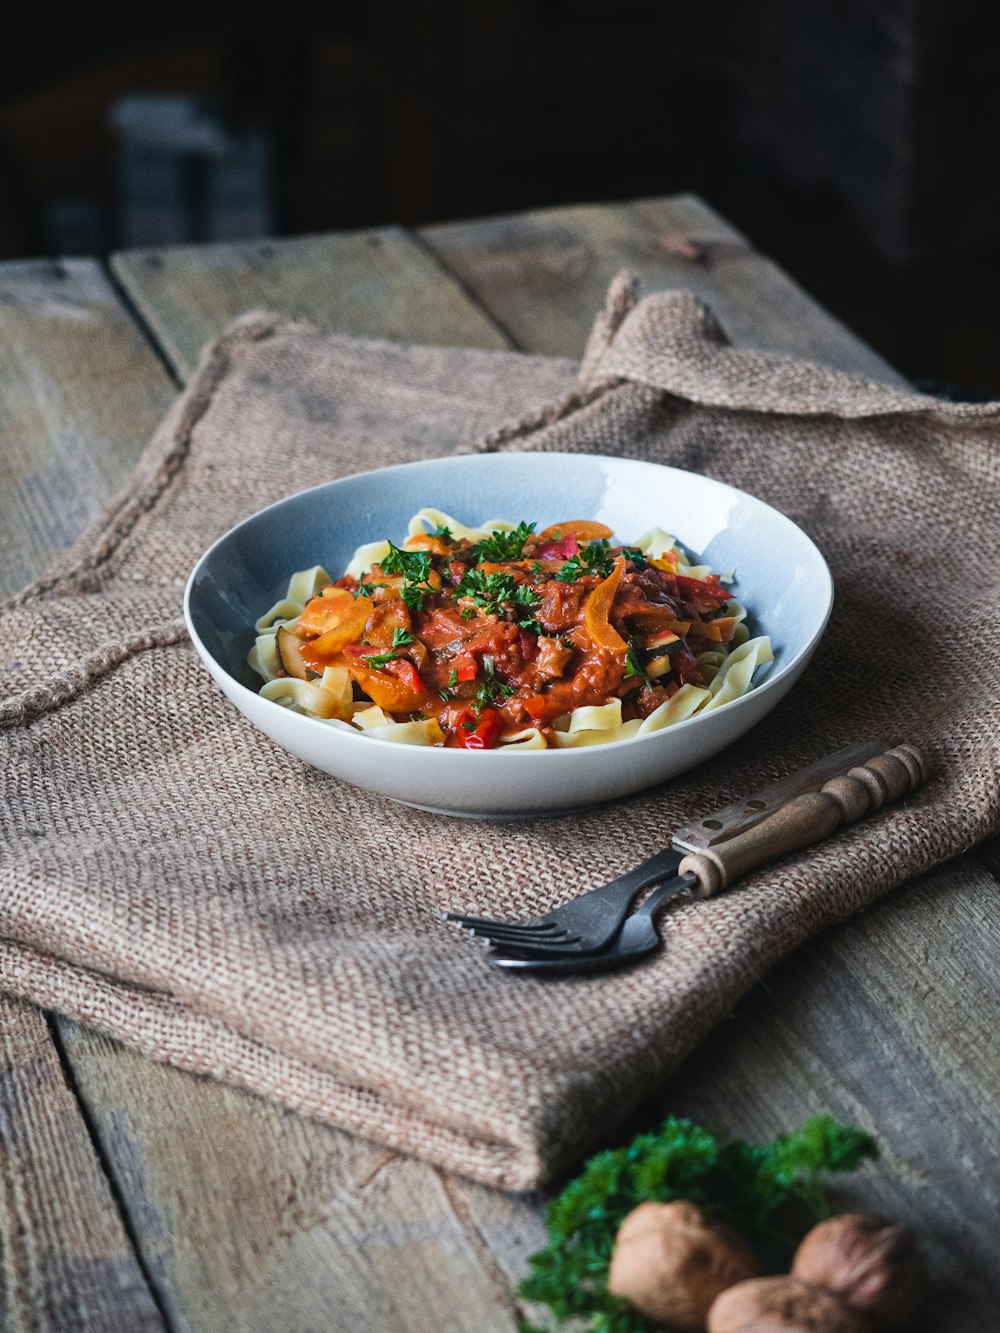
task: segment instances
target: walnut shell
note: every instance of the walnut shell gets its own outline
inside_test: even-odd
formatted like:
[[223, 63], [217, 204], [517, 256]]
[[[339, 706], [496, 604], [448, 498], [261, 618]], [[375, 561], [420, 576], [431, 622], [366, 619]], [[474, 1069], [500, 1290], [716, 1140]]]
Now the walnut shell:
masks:
[[647, 1202], [634, 1209], [624, 1220], [617, 1234], [608, 1277], [608, 1288], [613, 1294], [623, 1297], [648, 1318], [678, 1330], [702, 1330], [709, 1307], [722, 1290], [758, 1272], [754, 1258], [744, 1241], [730, 1228], [712, 1223], [695, 1205], [686, 1202], [660, 1203]]
[[878, 1329], [890, 1330], [904, 1327], [914, 1319], [924, 1298], [927, 1283], [925, 1268], [911, 1232], [906, 1228], [870, 1214], [844, 1214], [819, 1224], [804, 1238], [794, 1258], [791, 1273], [804, 1280], [822, 1286], [840, 1296], [850, 1307], [866, 1314]]
[[870, 1326], [866, 1320], [829, 1292], [790, 1276], [778, 1276], [744, 1281], [723, 1292], [710, 1308], [707, 1319], [707, 1333], [868, 1333]]

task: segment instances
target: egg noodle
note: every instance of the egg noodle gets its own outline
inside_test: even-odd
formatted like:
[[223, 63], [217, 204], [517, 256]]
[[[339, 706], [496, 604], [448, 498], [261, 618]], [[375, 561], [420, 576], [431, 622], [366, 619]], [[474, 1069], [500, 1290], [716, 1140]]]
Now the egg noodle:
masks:
[[656, 527], [631, 546], [616, 545], [608, 527], [588, 520], [571, 520], [535, 533], [535, 525], [494, 519], [472, 529], [437, 509], [423, 508], [412, 518], [402, 548], [386, 540], [361, 545], [336, 581], [320, 565], [293, 574], [286, 595], [258, 619], [247, 664], [264, 679], [261, 696], [346, 731], [407, 744], [526, 750], [587, 746], [640, 737], [725, 705], [750, 691], [756, 669], [773, 660], [768, 636], [749, 637], [745, 608], [720, 585], [733, 579], [691, 562], [672, 536]]

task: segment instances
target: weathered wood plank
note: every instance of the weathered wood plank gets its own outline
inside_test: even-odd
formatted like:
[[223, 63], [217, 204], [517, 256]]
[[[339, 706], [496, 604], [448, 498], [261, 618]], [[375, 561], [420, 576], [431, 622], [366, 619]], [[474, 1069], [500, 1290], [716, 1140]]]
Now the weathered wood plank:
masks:
[[201, 1333], [239, 1333], [277, 1329], [290, 1333], [329, 1328], [361, 1333], [513, 1333], [514, 1317], [509, 1295], [477, 1253], [451, 1203], [445, 1183], [434, 1170], [230, 1088], [159, 1065], [92, 1032], [66, 1024], [66, 1041], [102, 1138], [127, 1194], [148, 1266], [176, 1329]]
[[460, 287], [409, 235], [397, 227], [379, 230], [272, 242], [174, 248], [118, 254], [112, 259], [112, 269], [182, 379], [191, 373], [202, 345], [242, 312], [261, 307], [316, 321], [347, 334], [400, 340], [412, 339], [416, 328], [423, 342], [499, 348], [505, 346], [503, 336], [486, 316], [463, 294]]
[[46, 1021], [40, 1012], [13, 1000], [0, 998], [0, 1327], [7, 1333], [114, 1333], [122, 1329], [153, 1332], [164, 1327], [143, 1276], [73, 1092], [67, 1084]]
[[991, 1327], [1000, 1303], [1000, 1276], [996, 1261], [996, 1230], [1000, 1207], [1000, 1180], [996, 1168], [996, 1108], [1000, 1100], [998, 960], [1000, 956], [1000, 884], [985, 870], [966, 857], [893, 894], [878, 907], [814, 941], [772, 974], [671, 1080], [656, 1099], [661, 1112], [685, 1115], [731, 1134], [767, 1137], [824, 1109], [877, 1134], [883, 1159], [839, 1193], [846, 1207], [872, 1209], [911, 1224], [920, 1237], [935, 1274], [935, 1300], [920, 1328], [965, 1333]]
[[446, 224], [422, 229], [423, 239], [522, 348], [549, 355], [579, 356], [596, 311], [601, 308], [609, 281], [623, 267], [639, 273], [645, 289], [685, 288], [708, 301], [735, 343], [819, 359], [887, 382], [902, 383], [901, 377], [834, 318], [819, 307], [773, 263], [753, 250], [748, 241], [700, 200], [685, 196], [610, 205], [557, 208], [476, 222]]
[[175, 391], [98, 264], [87, 260], [41, 260], [0, 265], [0, 598], [21, 587], [42, 570], [55, 554], [70, 545], [120, 486]]
[[[0, 269], [0, 597], [39, 574], [54, 554], [72, 543], [119, 487], [175, 390], [96, 262], [78, 260], [13, 263]], [[59, 1058], [42, 1015], [0, 998], [4, 1093], [0, 1099], [4, 1190], [0, 1228], [2, 1262], [0, 1326], [13, 1329], [104, 1329], [162, 1327], [72, 1090], [63, 1079]]]
[[[991, 1244], [999, 1195], [981, 1182], [995, 1180], [994, 1108], [1000, 1100], [996, 1004], [983, 1002], [1000, 959], [1000, 935], [984, 928], [1000, 886], [969, 857], [814, 944], [771, 976], [667, 1086], [646, 1119], [672, 1111], [751, 1139], [765, 1139], [824, 1108], [869, 1126], [887, 1145], [883, 1162], [853, 1188], [856, 1203], [908, 1219], [926, 1239], [943, 1294], [935, 1328], [970, 1331], [1000, 1304], [1000, 1275], [981, 1249]], [[850, 371], [899, 380], [865, 346], [832, 320], [767, 262], [747, 252], [743, 241], [698, 200], [670, 199], [603, 209], [566, 209], [425, 230], [424, 238], [525, 350], [578, 355], [609, 276], [623, 266], [636, 268], [652, 287], [675, 285], [693, 288], [716, 309], [734, 340], [782, 351], [807, 351]], [[478, 1230], [513, 1277], [541, 1234], [530, 1213], [485, 1189], [467, 1194]]]
[[[227, 1327], [226, 1301], [247, 1320], [241, 1327], [313, 1327], [324, 1296], [346, 1275], [346, 1309], [359, 1314], [358, 1329], [511, 1328], [502, 1286], [542, 1238], [537, 1205], [446, 1179], [416, 1163], [393, 1157], [214, 1085], [156, 1067], [110, 1042], [66, 1024], [64, 1037], [105, 1149], [134, 1213], [134, 1226], [167, 1308], [181, 1327]], [[285, 243], [275, 243], [261, 276], [247, 259], [246, 248], [212, 248], [210, 276], [201, 271], [198, 251], [190, 264], [140, 265], [127, 255], [115, 267], [137, 308], [146, 313], [181, 373], [191, 368], [199, 345], [242, 309], [261, 304], [315, 318], [348, 332], [503, 346], [492, 320], [477, 313], [426, 255], [411, 267], [398, 253], [402, 273], [394, 293], [366, 303], [363, 258], [352, 259], [346, 289], [334, 269], [309, 276], [307, 258], [298, 256], [285, 298], [281, 277]], [[800, 1067], [757, 1070], [753, 1053], [788, 1010], [843, 1015], [843, 981], [818, 968], [804, 974], [782, 968], [705, 1050], [718, 1063], [701, 1076], [694, 1061], [667, 1090], [668, 1105], [680, 1107], [682, 1094], [704, 1119], [753, 1137], [787, 1126], [803, 1115]], [[677, 277], [653, 278], [653, 286], [679, 281], [704, 293], [737, 337], [741, 283], [767, 318], [745, 322], [743, 339], [786, 350], [832, 346], [838, 365], [877, 373], [851, 336], [826, 322], [800, 295], [800, 304], [755, 292], [754, 268], [725, 227], [694, 201], [630, 205], [638, 219], [645, 209], [668, 217], [638, 229], [661, 237]], [[509, 259], [495, 239], [488, 245], [467, 228], [468, 256], [454, 239], [438, 253], [527, 349], [578, 353], [610, 273], [628, 262], [649, 274], [653, 265], [637, 262], [632, 219], [621, 244], [604, 234], [596, 261], [587, 253], [547, 288], [544, 269], [535, 282], [521, 272], [515, 218]], [[893, 1157], [883, 1183], [918, 1211], [921, 1228], [931, 1208], [964, 1208], [968, 1166], [955, 1164], [958, 1186], [939, 1179], [920, 1196], [913, 1164]], [[864, 1041], [809, 1046], [798, 1051], [816, 1091], [816, 1105], [837, 1107], [834, 1091], [843, 1080], [844, 1049], [864, 1060]], [[895, 1125], [906, 1123], [893, 1099], [914, 1093], [910, 1114], [932, 1120], [938, 1084], [924, 1086], [908, 1052], [887, 1101], [872, 1104]], [[908, 979], [876, 963], [851, 983], [884, 1004], [912, 1008]], [[452, 302], [475, 322], [450, 336], [447, 310]], [[731, 1091], [729, 1069], [744, 1068], [751, 1095], [738, 1097]], [[965, 1159], [983, 1171], [982, 1144], [974, 1137]], [[472, 1293], [481, 1307], [472, 1317], [456, 1284]], [[942, 898], [951, 914], [963, 893], [949, 886]], [[741, 1015], [760, 1003], [765, 1011], [747, 1029]], [[248, 1156], [258, 1165], [253, 1180], [238, 1167]], [[373, 1232], [385, 1256], [370, 1259]], [[254, 1278], [259, 1266], [269, 1275], [265, 1291]], [[246, 1283], [257, 1299], [241, 1299], [238, 1283]], [[573, 245], [572, 218], [559, 223]], [[965, 1008], [955, 1015], [981, 1032]], [[325, 1179], [325, 1193], [311, 1184], [317, 1174]], [[959, 931], [972, 928], [958, 908]], [[171, 1152], [156, 1148], [166, 1134]], [[308, 1201], [299, 1212], [288, 1199]], [[439, 228], [426, 236], [437, 247]]]
[[[515, 1321], [508, 1291], [438, 1172], [415, 1161], [399, 1158], [227, 1088], [149, 1062], [121, 1046], [60, 1019], [60, 1032], [82, 1096], [162, 1305], [178, 1329], [217, 1330], [340, 1328], [392, 1332], [512, 1333]], [[314, 284], [332, 303], [303, 309], [297, 294], [309, 287], [306, 259], [292, 266], [288, 300], [279, 299], [285, 259], [279, 254], [257, 287], [243, 250], [233, 256], [234, 277], [209, 280], [199, 333], [181, 283], [167, 284], [187, 322], [170, 342], [182, 373], [190, 365], [177, 350], [186, 334], [195, 350], [241, 309], [264, 304], [342, 325], [350, 308], [366, 333], [447, 337], [449, 302], [460, 310], [454, 324], [466, 339], [496, 346], [499, 335], [416, 244], [393, 244], [392, 262], [368, 281], [373, 306], [365, 305], [362, 249], [351, 249], [355, 286], [347, 308], [336, 271]], [[90, 340], [74, 348], [80, 445], [102, 455], [104, 435], [143, 442], [155, 423], [134, 392], [98, 406], [109, 394], [103, 343], [91, 328]], [[48, 386], [58, 373], [47, 353], [62, 346], [39, 326], [31, 339], [20, 338], [20, 373], [39, 386], [35, 414], [16, 434], [25, 459], [62, 455]], [[129, 372], [133, 382], [161, 385], [164, 407], [170, 395], [166, 373], [110, 290], [88, 266], [85, 272], [88, 309], [98, 300], [136, 345]], [[25, 516], [12, 504], [8, 537], [27, 578], [39, 574], [43, 554], [32, 546]], [[111, 490], [123, 482], [133, 459], [126, 453], [106, 459]], [[160, 323], [172, 331], [169, 303], [137, 289], [137, 304], [160, 310]], [[54, 515], [63, 516], [68, 502], [60, 490], [51, 501]], [[103, 435], [88, 431], [88, 422], [104, 411]], [[171, 264], [147, 266], [149, 273], [175, 277]], [[71, 284], [62, 293], [63, 302], [80, 301]], [[331, 262], [322, 245], [315, 264]], [[77, 534], [67, 523], [66, 542]]]

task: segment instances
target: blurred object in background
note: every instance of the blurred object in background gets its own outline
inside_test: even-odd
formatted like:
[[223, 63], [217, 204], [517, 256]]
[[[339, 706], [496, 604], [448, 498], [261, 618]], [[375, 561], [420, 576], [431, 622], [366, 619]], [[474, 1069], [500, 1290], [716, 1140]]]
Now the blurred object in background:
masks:
[[55, 22], [42, 10], [24, 15], [36, 33], [7, 38], [0, 50], [0, 256], [106, 251], [115, 247], [325, 231], [394, 222], [407, 225], [556, 205], [693, 191], [707, 199], [884, 355], [914, 378], [1000, 394], [1000, 279], [991, 258], [1000, 236], [1000, 187], [992, 99], [1000, 14], [982, 0], [764, 0], [681, 7], [658, 0], [354, 0], [306, 0], [263, 17], [254, 7], [176, 0], [168, 11], [130, 10], [125, 21], [92, 7]]
[[111, 123], [116, 135], [116, 232], [120, 244], [127, 248], [180, 244], [188, 242], [239, 240], [269, 235], [272, 230], [267, 138], [262, 131], [227, 132], [220, 119], [190, 95], [134, 94], [119, 99], [112, 108]]

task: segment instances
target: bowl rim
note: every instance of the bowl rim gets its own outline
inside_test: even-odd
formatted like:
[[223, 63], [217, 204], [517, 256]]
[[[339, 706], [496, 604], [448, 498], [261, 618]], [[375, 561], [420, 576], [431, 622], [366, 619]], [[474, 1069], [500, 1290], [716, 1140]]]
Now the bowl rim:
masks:
[[349, 742], [388, 747], [394, 755], [408, 748], [443, 755], [474, 755], [478, 763], [516, 762], [521, 765], [528, 756], [546, 756], [551, 765], [554, 755], [578, 762], [581, 753], [594, 757], [606, 752], [620, 753], [623, 746], [683, 735], [694, 725], [718, 714], [697, 714], [662, 730], [582, 747], [536, 750], [501, 748], [470, 752], [458, 747], [431, 746], [407, 747], [386, 739], [335, 728], [323, 720], [295, 712], [261, 696], [237, 679], [208, 649], [195, 628], [190, 603], [195, 581], [218, 547], [269, 512], [312, 493], [344, 483], [427, 466], [460, 464], [464, 460], [479, 462], [494, 458], [506, 461], [534, 459], [583, 461], [652, 468], [697, 479], [753, 502], [790, 527], [813, 553], [822, 582], [823, 609], [818, 625], [800, 650], [746, 693], [723, 707], [730, 718], [781, 684], [786, 676], [805, 664], [821, 640], [830, 619], [834, 602], [834, 581], [826, 559], [812, 538], [791, 518], [764, 500], [727, 482], [691, 470], [645, 460], [622, 458], [611, 455], [554, 451], [531, 451], [523, 453], [458, 454], [419, 460], [349, 474], [293, 492], [252, 513], [221, 534], [198, 558], [186, 582], [183, 597], [183, 615], [189, 636], [200, 658], [214, 676], [213, 666], [243, 696], [277, 708], [296, 725], [300, 723], [321, 729], [335, 747], [343, 737]]

